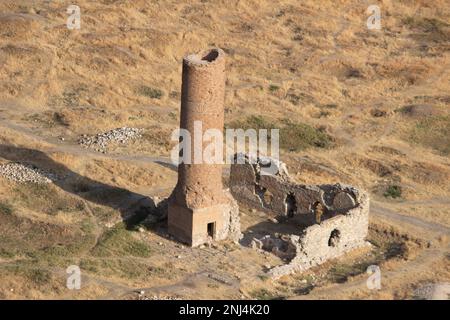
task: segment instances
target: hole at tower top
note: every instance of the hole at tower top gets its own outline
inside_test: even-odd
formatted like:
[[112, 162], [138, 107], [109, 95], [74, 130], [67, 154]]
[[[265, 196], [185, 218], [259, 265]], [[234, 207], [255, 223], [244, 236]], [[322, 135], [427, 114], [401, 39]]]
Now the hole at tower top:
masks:
[[202, 60], [210, 62], [212, 62], [218, 58], [219, 56], [219, 51], [217, 49], [213, 49], [209, 51], [202, 57]]

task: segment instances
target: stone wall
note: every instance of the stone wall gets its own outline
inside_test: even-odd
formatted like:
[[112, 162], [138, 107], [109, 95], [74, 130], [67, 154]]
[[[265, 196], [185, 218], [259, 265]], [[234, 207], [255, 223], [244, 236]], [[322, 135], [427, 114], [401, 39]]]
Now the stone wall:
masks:
[[284, 223], [298, 225], [298, 232], [294, 234], [268, 235], [260, 239], [253, 239], [252, 246], [258, 249], [270, 251], [289, 263], [274, 268], [268, 272], [275, 278], [297, 271], [302, 271], [336, 257], [356, 248], [368, 245], [365, 240], [368, 230], [369, 198], [367, 194], [351, 186], [339, 184], [310, 186], [296, 184], [290, 177], [284, 164], [276, 161], [279, 171], [276, 175], [262, 175], [262, 167], [272, 160], [268, 158], [253, 159], [246, 155], [244, 164], [232, 164], [230, 175], [230, 186], [233, 196], [241, 203], [251, 208], [257, 208], [264, 211], [274, 213], [283, 218]]

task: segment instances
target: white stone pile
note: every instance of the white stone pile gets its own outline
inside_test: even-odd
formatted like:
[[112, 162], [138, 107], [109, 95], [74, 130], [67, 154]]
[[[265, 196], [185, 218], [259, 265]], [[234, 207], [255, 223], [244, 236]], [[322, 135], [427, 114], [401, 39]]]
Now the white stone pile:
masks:
[[122, 127], [92, 136], [84, 135], [81, 136], [78, 142], [81, 146], [94, 149], [96, 151], [100, 152], [105, 153], [110, 142], [116, 142], [124, 144], [131, 140], [141, 138], [142, 136], [143, 129], [126, 127]]
[[0, 175], [10, 180], [17, 182], [25, 183], [29, 182], [30, 183], [45, 184], [50, 183], [58, 179], [56, 175], [52, 173], [36, 167], [35, 165], [13, 162], [8, 163], [0, 165]]
[[141, 291], [138, 293], [137, 300], [181, 300], [181, 298], [176, 296], [165, 295], [163, 296], [159, 295], [154, 295], [150, 296], [146, 295], [145, 291]]

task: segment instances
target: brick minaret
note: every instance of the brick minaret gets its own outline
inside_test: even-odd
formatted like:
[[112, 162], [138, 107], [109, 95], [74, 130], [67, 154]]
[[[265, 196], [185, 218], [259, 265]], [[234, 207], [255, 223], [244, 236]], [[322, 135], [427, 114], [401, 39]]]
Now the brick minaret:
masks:
[[[168, 214], [168, 223], [169, 233], [179, 240], [192, 246], [196, 246], [210, 240], [221, 240], [227, 238], [230, 232], [230, 215], [236, 208], [236, 203], [223, 188], [222, 181], [222, 164], [206, 164], [202, 158], [205, 144], [201, 142], [203, 134], [207, 129], [217, 129], [223, 132], [224, 120], [225, 67], [225, 53], [220, 49], [213, 49], [199, 55], [195, 54], [184, 57], [183, 64], [180, 127], [189, 131], [191, 138], [191, 164], [181, 163], [178, 168], [178, 183], [169, 201]], [[199, 132], [198, 125], [202, 125]], [[198, 129], [193, 128], [195, 123]]]

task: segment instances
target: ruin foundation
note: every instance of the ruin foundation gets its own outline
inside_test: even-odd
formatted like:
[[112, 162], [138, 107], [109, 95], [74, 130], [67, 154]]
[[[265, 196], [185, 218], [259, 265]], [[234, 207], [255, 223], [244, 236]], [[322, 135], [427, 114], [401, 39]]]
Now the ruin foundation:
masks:
[[[267, 234], [260, 238], [254, 238], [250, 245], [256, 249], [270, 251], [287, 262], [285, 265], [278, 266], [269, 270], [269, 274], [274, 278], [310, 268], [355, 249], [370, 245], [365, 239], [368, 232], [369, 198], [367, 193], [353, 187], [339, 184], [310, 186], [296, 184], [290, 177], [283, 163], [267, 157], [252, 159], [247, 155], [238, 155], [245, 158], [245, 164], [235, 164], [231, 165], [230, 186], [233, 196], [241, 203], [249, 207], [276, 214], [279, 218], [280, 224], [289, 227], [289, 233]], [[279, 169], [276, 175], [261, 175], [261, 168], [271, 163], [275, 163]]]
[[[237, 203], [228, 191], [223, 189], [222, 178], [222, 165], [205, 163], [196, 157], [203, 154], [204, 147], [202, 142], [199, 147], [194, 141], [203, 141], [199, 136], [197, 140], [195, 135], [199, 134], [203, 136], [204, 132], [209, 129], [215, 129], [223, 131], [224, 121], [225, 67], [225, 53], [220, 49], [213, 49], [201, 54], [195, 54], [186, 56], [183, 61], [181, 111], [180, 128], [188, 131], [191, 135], [190, 150], [191, 163], [181, 163], [178, 167], [178, 182], [168, 204], [168, 225], [169, 233], [179, 240], [193, 246], [197, 246], [211, 240], [222, 240], [228, 238], [237, 241], [240, 236], [239, 211]], [[198, 133], [194, 128], [195, 123], [201, 123], [201, 129]]]

